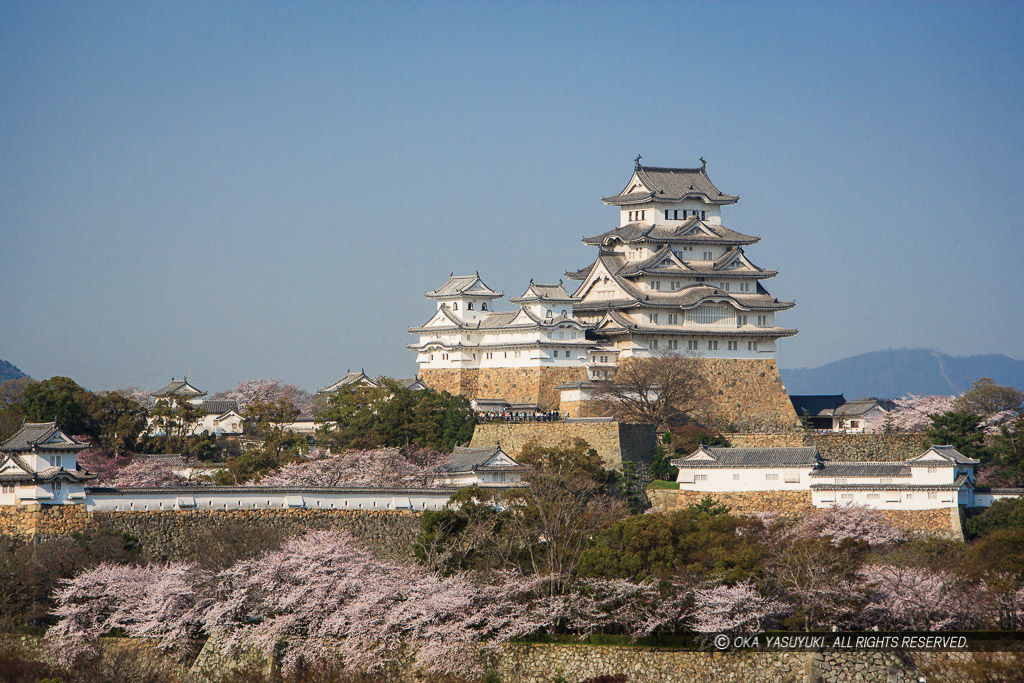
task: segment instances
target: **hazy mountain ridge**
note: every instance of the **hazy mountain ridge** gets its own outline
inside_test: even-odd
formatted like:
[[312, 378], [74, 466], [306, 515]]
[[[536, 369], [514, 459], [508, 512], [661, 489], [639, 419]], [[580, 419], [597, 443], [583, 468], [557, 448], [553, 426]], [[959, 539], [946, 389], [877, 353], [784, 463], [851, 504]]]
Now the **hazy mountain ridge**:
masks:
[[9, 362], [4, 360], [0, 360], [0, 382], [12, 379], [16, 379], [27, 376], [27, 375], [14, 365]]
[[999, 354], [990, 354], [967, 356], [952, 356], [928, 349], [890, 349], [866, 353], [832, 362], [816, 368], [779, 369], [789, 394], [843, 394], [849, 399], [870, 396], [885, 398], [896, 398], [906, 394], [940, 394], [947, 395], [960, 393], [981, 377], [991, 377], [999, 384], [1017, 387], [1024, 390], [1024, 362]]

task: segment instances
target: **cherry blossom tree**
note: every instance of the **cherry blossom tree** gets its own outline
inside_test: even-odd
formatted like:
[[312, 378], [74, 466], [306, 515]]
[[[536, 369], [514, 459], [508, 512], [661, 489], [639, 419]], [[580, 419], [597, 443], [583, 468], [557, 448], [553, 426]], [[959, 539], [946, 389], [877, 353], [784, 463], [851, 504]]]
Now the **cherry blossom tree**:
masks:
[[888, 422], [893, 430], [903, 432], [923, 432], [932, 426], [930, 416], [943, 414], [953, 410], [957, 396], [925, 395], [919, 395], [909, 394], [894, 401], [895, 407], [888, 415]]
[[883, 564], [862, 566], [859, 573], [861, 580], [867, 586], [870, 600], [864, 611], [864, 626], [894, 630], [909, 629], [923, 631], [973, 627], [977, 616], [974, 592], [966, 588], [960, 579], [946, 572], [917, 567]]
[[258, 402], [274, 403], [279, 399], [283, 399], [300, 406], [305, 402], [304, 394], [298, 385], [285, 383], [281, 380], [275, 379], [256, 379], [240, 382], [234, 391], [224, 393], [224, 398], [236, 400], [239, 412], [243, 412], [252, 404]]
[[124, 629], [130, 636], [154, 639], [158, 646], [165, 649], [175, 647], [196, 636], [202, 625], [201, 615], [213, 600], [209, 574], [189, 564], [134, 566], [103, 563], [63, 582], [63, 586], [55, 594], [56, 607], [53, 613], [61, 619], [46, 634], [59, 657], [71, 661], [80, 654], [97, 651], [96, 638], [116, 628]]
[[173, 487], [196, 484], [175, 473], [172, 468], [156, 459], [148, 458], [138, 458], [118, 471], [109, 482], [112, 487], [125, 488]]
[[692, 626], [694, 631], [701, 633], [735, 632], [744, 633], [755, 633], [764, 629], [766, 624], [770, 623], [787, 613], [789, 608], [778, 600], [762, 596], [751, 582], [747, 581], [731, 586], [721, 585], [694, 591], [694, 608], [692, 614]]
[[94, 485], [107, 486], [112, 484], [118, 473], [132, 462], [132, 455], [116, 456], [112, 450], [94, 446], [77, 453], [77, 463], [83, 469], [99, 476]]
[[848, 538], [865, 541], [870, 545], [876, 546], [892, 544], [903, 539], [902, 532], [877, 510], [862, 504], [845, 504], [816, 509], [806, 516], [798, 529], [800, 534], [822, 537], [830, 537], [835, 545]]
[[416, 463], [405, 456], [397, 447], [371, 450], [351, 450], [339, 455], [324, 454], [320, 452], [315, 456], [300, 462], [291, 463], [253, 483], [260, 486], [377, 486], [381, 487], [434, 486], [443, 483], [434, 470], [446, 456], [440, 452], [420, 449], [415, 452]]

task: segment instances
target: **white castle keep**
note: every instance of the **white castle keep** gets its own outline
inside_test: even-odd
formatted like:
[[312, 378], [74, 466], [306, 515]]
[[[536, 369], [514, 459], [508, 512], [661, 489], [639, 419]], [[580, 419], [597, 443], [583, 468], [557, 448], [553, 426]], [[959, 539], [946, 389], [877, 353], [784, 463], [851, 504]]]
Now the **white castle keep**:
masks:
[[565, 273], [579, 284], [571, 295], [562, 284], [530, 284], [523, 295], [510, 300], [519, 310], [497, 312], [492, 309], [503, 293], [488, 287], [478, 275], [456, 276], [426, 296], [437, 303], [430, 320], [408, 330], [420, 339], [408, 347], [416, 352], [422, 378], [449, 390], [467, 385], [466, 379], [452, 380], [451, 373], [490, 368], [582, 369], [576, 377], [563, 376], [563, 381], [611, 378], [620, 359], [675, 353], [705, 358], [774, 360], [778, 339], [798, 333], [777, 324], [775, 315], [795, 304], [774, 298], [762, 284], [778, 272], [756, 266], [743, 249], [761, 239], [723, 226], [721, 208], [738, 202], [739, 196], [724, 194], [710, 181], [705, 163], [696, 168], [643, 167], [638, 156], [631, 178], [620, 193], [602, 199], [605, 204], [619, 208], [618, 227], [582, 240], [599, 250], [594, 262], [582, 269]]

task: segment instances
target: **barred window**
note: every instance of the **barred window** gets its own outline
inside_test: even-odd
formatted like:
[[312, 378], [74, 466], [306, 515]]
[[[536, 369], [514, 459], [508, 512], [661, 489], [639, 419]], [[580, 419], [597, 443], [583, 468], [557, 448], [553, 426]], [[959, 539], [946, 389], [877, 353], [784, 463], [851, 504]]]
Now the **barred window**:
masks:
[[729, 313], [729, 308], [721, 305], [701, 305], [696, 308], [691, 315], [692, 321], [698, 324], [714, 324], [731, 317]]

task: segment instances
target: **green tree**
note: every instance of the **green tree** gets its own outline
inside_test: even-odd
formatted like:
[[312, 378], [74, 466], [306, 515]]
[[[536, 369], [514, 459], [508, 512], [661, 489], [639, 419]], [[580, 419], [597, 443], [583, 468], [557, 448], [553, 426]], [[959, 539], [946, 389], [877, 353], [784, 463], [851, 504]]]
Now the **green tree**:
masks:
[[1024, 529], [1024, 498], [1016, 497], [994, 501], [991, 506], [985, 509], [976, 515], [968, 517], [965, 524], [968, 535], [980, 538], [1000, 529]]
[[665, 514], [653, 514], [627, 517], [598, 533], [579, 559], [580, 575], [607, 578], [666, 578], [673, 575], [681, 575], [703, 579], [715, 579], [729, 583], [759, 576], [761, 572], [759, 559], [764, 550], [753, 532], [762, 526], [759, 521], [723, 513], [712, 505], [704, 507], [695, 506]]
[[46, 422], [55, 421], [62, 430], [73, 435], [94, 435], [96, 430], [89, 408], [93, 395], [81, 387], [75, 381], [67, 377], [57, 376], [25, 387], [18, 408], [19, 412], [30, 422]]
[[999, 433], [990, 438], [989, 449], [993, 462], [1006, 468], [1006, 473], [1013, 483], [1017, 485], [1024, 483], [1024, 417], [1017, 419], [1011, 423], [1005, 423], [999, 426]]
[[1022, 626], [1019, 607], [1019, 592], [1024, 589], [1024, 529], [1020, 528], [995, 530], [969, 547], [963, 572], [970, 580], [984, 582], [985, 589], [993, 599], [996, 606], [997, 616], [997, 626], [1002, 629], [1015, 630]]
[[926, 432], [926, 437], [931, 444], [942, 445], [953, 445], [956, 450], [966, 456], [981, 459], [984, 463], [989, 459], [984, 447], [985, 437], [984, 431], [978, 427], [980, 419], [979, 415], [975, 413], [955, 411], [951, 411], [943, 414], [929, 416], [932, 425]]
[[93, 434], [101, 446], [111, 451], [115, 457], [121, 455], [134, 449], [139, 438], [146, 427], [148, 411], [134, 400], [113, 392], [109, 392], [98, 395], [91, 395], [85, 404], [92, 427]]
[[972, 388], [954, 402], [957, 412], [972, 413], [983, 416], [988, 416], [1005, 411], [1021, 412], [1024, 401], [1024, 392], [1012, 387], [997, 385], [992, 378], [983, 378], [973, 383]]
[[378, 387], [343, 387], [329, 398], [320, 407], [317, 420], [321, 424], [317, 434], [336, 450], [355, 447], [366, 448], [381, 446], [401, 447], [413, 444], [425, 447], [449, 450], [470, 440], [475, 424], [475, 417], [468, 400], [464, 397], [451, 395], [446, 392], [412, 391], [388, 378], [383, 378]]
[[187, 450], [188, 441], [198, 422], [206, 415], [202, 408], [185, 400], [160, 399], [150, 412], [153, 421], [153, 425], [165, 435], [165, 447], [173, 452], [183, 452]]

